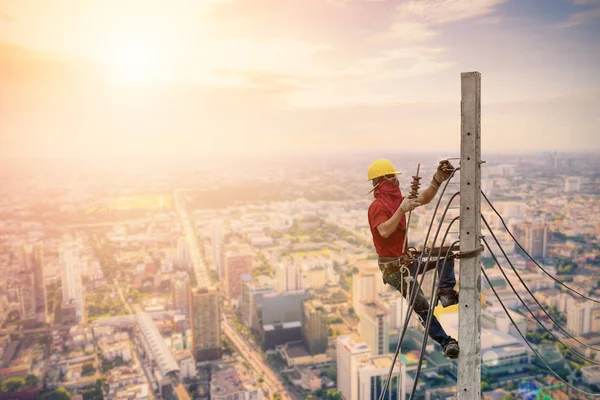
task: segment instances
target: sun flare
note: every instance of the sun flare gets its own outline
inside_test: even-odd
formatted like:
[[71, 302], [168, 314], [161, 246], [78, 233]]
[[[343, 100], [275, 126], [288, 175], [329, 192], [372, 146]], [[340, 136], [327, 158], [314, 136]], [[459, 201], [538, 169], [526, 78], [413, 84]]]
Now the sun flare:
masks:
[[160, 79], [162, 73], [158, 51], [150, 45], [143, 42], [136, 42], [132, 41], [121, 46], [115, 49], [115, 51], [107, 61], [113, 78], [118, 81], [127, 83], [146, 82], [152, 81]]

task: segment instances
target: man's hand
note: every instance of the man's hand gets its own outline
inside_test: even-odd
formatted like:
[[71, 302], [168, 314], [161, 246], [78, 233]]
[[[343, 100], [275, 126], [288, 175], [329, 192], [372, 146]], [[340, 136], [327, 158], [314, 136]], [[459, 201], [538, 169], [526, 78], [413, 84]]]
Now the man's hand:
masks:
[[412, 211], [416, 208], [420, 206], [421, 204], [419, 200], [415, 198], [416, 199], [411, 199], [407, 197], [402, 202], [400, 206], [400, 207], [405, 213]]
[[431, 185], [437, 188], [441, 185], [441, 183], [449, 179], [451, 175], [455, 168], [453, 166], [448, 160], [442, 160], [439, 164], [437, 170], [434, 175], [432, 180]]

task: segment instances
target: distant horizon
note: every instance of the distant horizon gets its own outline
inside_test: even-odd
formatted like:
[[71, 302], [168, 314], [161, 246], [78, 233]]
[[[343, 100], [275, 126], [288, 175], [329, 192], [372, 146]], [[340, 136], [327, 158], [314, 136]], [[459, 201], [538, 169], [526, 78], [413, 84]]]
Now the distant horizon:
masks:
[[203, 157], [227, 151], [235, 157], [250, 151], [258, 155], [351, 153], [370, 148], [375, 154], [386, 148], [409, 148], [419, 151], [459, 152], [460, 130], [461, 72], [481, 72], [482, 148], [484, 154], [548, 151], [600, 152], [600, 53], [598, 49], [600, 5], [596, 0], [545, 0], [543, 6], [536, 0], [406, 0], [362, 1], [346, 0], [287, 2], [272, 0], [225, 0], [159, 2], [128, 0], [126, 8], [116, 1], [60, 0], [60, 6], [28, 0], [4, 0], [0, 6], [1, 117], [0, 156], [138, 156], [185, 157], [187, 153]]
[[[281, 157], [288, 157], [297, 158], [319, 156], [375, 156], [382, 158], [389, 156], [408, 155], [443, 156], [460, 157], [460, 148], [454, 153], [442, 150], [418, 150], [410, 151], [387, 149], [377, 150], [334, 150], [328, 149], [320, 151], [315, 150], [311, 151], [299, 152], [292, 150], [272, 152], [268, 151], [257, 151], [220, 153], [216, 152], [204, 153], [200, 151], [196, 154], [190, 153], [155, 155], [92, 155], [70, 156], [35, 155], [14, 155], [10, 154], [3, 157], [3, 161], [36, 160], [76, 161], [83, 160], [136, 160], [177, 159], [182, 158], [186, 159], [200, 156], [205, 159], [226, 159], [230, 157], [256, 158], [269, 156], [274, 158]], [[482, 148], [482, 156], [509, 156], [530, 155], [539, 156], [552, 154], [561, 155], [600, 155], [600, 149], [591, 149], [534, 149], [486, 151]]]

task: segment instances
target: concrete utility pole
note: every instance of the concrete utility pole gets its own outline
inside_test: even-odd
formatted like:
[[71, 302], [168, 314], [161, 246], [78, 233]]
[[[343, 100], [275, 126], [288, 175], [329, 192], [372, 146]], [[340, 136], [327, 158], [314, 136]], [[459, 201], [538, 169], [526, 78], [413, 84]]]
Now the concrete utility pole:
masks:
[[[481, 74], [477, 72], [461, 73], [461, 141], [460, 182], [460, 251], [463, 253], [478, 250], [481, 245], [480, 233], [481, 185], [480, 161], [481, 153]], [[460, 260], [459, 333], [460, 354], [458, 362], [457, 396], [458, 400], [481, 400], [481, 322], [480, 318], [481, 310], [480, 294], [481, 288], [480, 256], [478, 252], [473, 256]]]

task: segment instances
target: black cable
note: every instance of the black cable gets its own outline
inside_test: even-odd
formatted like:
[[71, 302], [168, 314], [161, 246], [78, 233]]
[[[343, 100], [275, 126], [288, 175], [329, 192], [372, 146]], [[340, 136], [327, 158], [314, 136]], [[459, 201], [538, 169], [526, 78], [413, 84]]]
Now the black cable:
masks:
[[[600, 351], [600, 349], [586, 344], [582, 342], [573, 336], [560, 325], [545, 309], [528, 287], [510, 260], [484, 216], [482, 214], [481, 217], [491, 235], [505, 258], [521, 283], [532, 298], [549, 319], [563, 332], [578, 343], [585, 347], [596, 351]], [[564, 346], [585, 360], [600, 366], [600, 362], [593, 361], [573, 350], [561, 341], [541, 323], [525, 303], [516, 290], [503, 270], [503, 268], [494, 254], [485, 238], [482, 238], [489, 251], [499, 268], [504, 277], [519, 299], [536, 320], [541, 325], [557, 340]]]
[[[408, 301], [409, 305], [405, 318], [404, 324], [396, 350], [391, 366], [387, 381], [382, 394], [387, 390], [395, 362], [408, 327], [408, 324], [413, 311], [418, 292], [423, 283], [425, 274], [423, 273], [420, 280], [418, 280], [418, 274], [415, 280], [419, 283], [416, 285], [412, 285], [410, 292], [410, 300], [406, 299]], [[431, 256], [442, 224], [440, 223], [434, 237], [432, 245], [427, 256], [428, 261]], [[442, 215], [441, 221], [442, 223], [452, 201], [460, 192], [456, 192], [450, 199]], [[417, 274], [421, 267], [423, 261], [423, 257], [420, 257], [416, 268]], [[434, 214], [430, 228], [431, 228], [435, 214]], [[426, 244], [427, 238], [426, 236], [425, 242]], [[403, 292], [402, 295], [404, 297]]]
[[534, 260], [532, 256], [525, 250], [517, 240], [509, 229], [504, 220], [498, 211], [494, 207], [483, 191], [481, 193], [489, 205], [499, 218], [503, 225], [506, 230], [515, 242], [519, 247], [528, 257], [528, 258], [534, 262], [536, 266], [540, 268], [545, 274], [558, 283], [567, 289], [573, 292], [586, 299], [600, 304], [600, 300], [595, 299], [583, 294], [576, 290], [563, 283], [563, 282], [556, 278], [548, 272]]
[[555, 376], [569, 387], [583, 394], [594, 397], [600, 397], [600, 393], [592, 393], [584, 391], [574, 386], [566, 381], [550, 367], [544, 359], [540, 355], [531, 345], [526, 339], [517, 325], [512, 318], [512, 317], [493, 286], [485, 271], [485, 268], [481, 267], [481, 270], [488, 284], [497, 298], [509, 319], [527, 345], [536, 355], [544, 364], [548, 370], [554, 374]]
[[[393, 371], [402, 343], [408, 327], [408, 323], [414, 307], [414, 303], [416, 298], [411, 291], [409, 306], [405, 318], [403, 327], [400, 336], [385, 383], [381, 394], [378, 400], [383, 400], [386, 393], [387, 392]], [[455, 173], [461, 169], [458, 166], [452, 173], [443, 188], [441, 192], [432, 216], [423, 245], [426, 246], [439, 206], [448, 185]], [[450, 199], [443, 214], [441, 221], [443, 222], [443, 219], [452, 201], [460, 192], [456, 192]], [[422, 256], [418, 261], [417, 271], [419, 271], [422, 261]], [[441, 222], [434, 239], [434, 244], [441, 227]], [[427, 258], [429, 259], [433, 250], [433, 243]], [[424, 278], [422, 278], [418, 286], [419, 289]], [[408, 300], [403, 292], [401, 295], [407, 300]]]
[[[437, 267], [439, 262], [439, 258], [441, 254], [441, 249], [451, 226], [460, 217], [456, 217], [449, 225], [440, 245], [440, 249], [438, 252], [438, 257], [435, 270], [434, 281], [435, 283], [437, 277], [437, 284], [433, 285], [431, 294], [428, 314], [426, 322], [424, 337], [419, 358], [418, 366], [415, 375], [413, 386], [409, 400], [413, 399], [416, 391], [421, 370], [426, 347], [428, 340], [429, 332], [433, 318], [436, 302], [434, 302], [439, 292], [439, 287], [441, 280], [446, 268], [446, 263], [451, 250], [458, 241], [453, 242], [446, 252], [444, 259], [444, 263], [439, 277], [437, 275]], [[424, 275], [427, 272], [423, 272]]]

